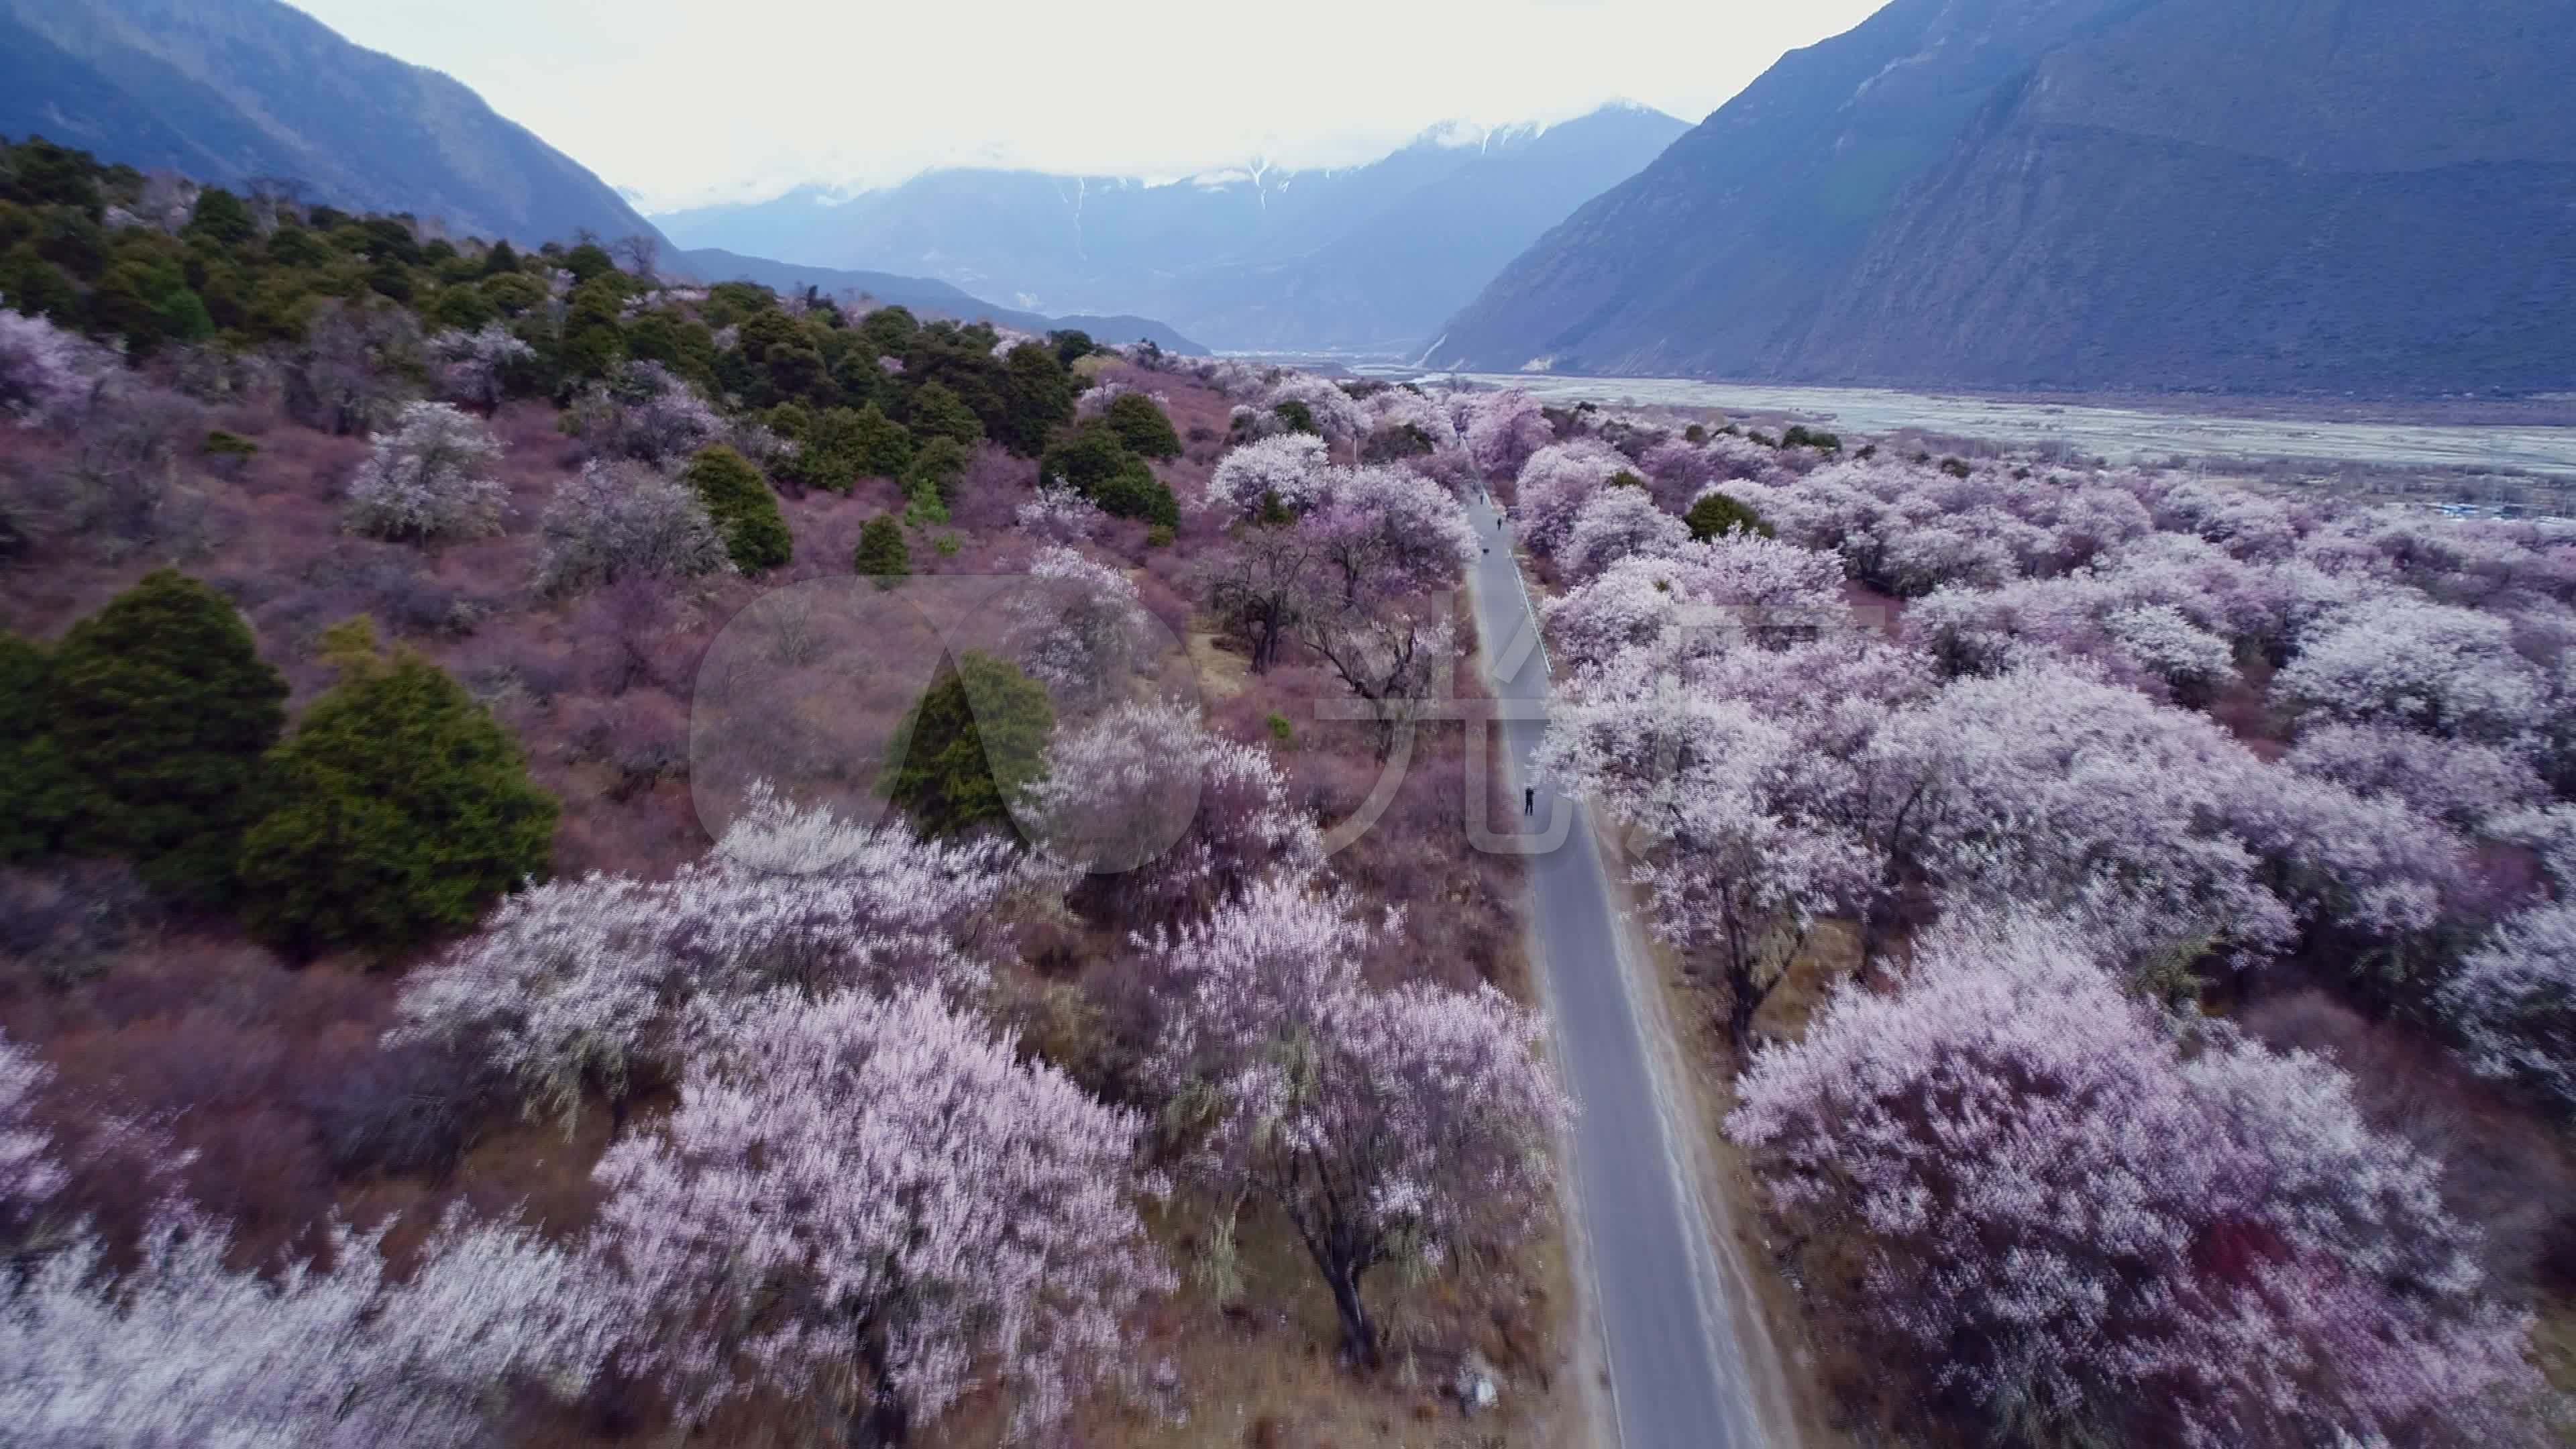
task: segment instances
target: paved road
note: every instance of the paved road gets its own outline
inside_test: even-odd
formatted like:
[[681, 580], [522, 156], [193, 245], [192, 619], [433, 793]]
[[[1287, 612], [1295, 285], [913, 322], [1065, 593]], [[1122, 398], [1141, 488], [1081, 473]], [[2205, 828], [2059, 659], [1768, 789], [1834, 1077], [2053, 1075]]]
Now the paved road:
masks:
[[[1767, 1441], [1708, 1226], [1676, 1139], [1639, 1008], [1646, 986], [1631, 969], [1599, 852], [1578, 806], [1541, 788], [1525, 828], [1548, 835], [1560, 811], [1569, 821], [1559, 846], [1530, 857], [1534, 908], [1529, 934], [1554, 1020], [1557, 1055], [1581, 1110], [1574, 1147], [1574, 1185], [1586, 1298], [1603, 1340], [1618, 1449], [1760, 1449]], [[1548, 670], [1513, 557], [1489, 507], [1471, 502], [1469, 512], [1491, 552], [1480, 559], [1470, 581], [1493, 690], [1504, 701], [1546, 701]], [[1513, 798], [1519, 798], [1543, 723], [1533, 718], [1504, 724]]]

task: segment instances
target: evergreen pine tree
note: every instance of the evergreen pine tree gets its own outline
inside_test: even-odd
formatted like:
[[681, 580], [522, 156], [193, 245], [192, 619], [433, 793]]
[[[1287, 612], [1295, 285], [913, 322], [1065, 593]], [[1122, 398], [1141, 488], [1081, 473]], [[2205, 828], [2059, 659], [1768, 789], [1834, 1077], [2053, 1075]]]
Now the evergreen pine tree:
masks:
[[976, 414], [954, 390], [937, 381], [929, 381], [916, 388], [908, 401], [906, 423], [916, 442], [937, 436], [951, 437], [970, 448], [984, 440], [984, 428]]
[[1152, 398], [1142, 393], [1127, 392], [1113, 399], [1102, 416], [1129, 452], [1141, 457], [1168, 460], [1180, 457], [1182, 450], [1181, 441], [1168, 417]]
[[718, 443], [699, 452], [686, 469], [683, 479], [697, 492], [726, 541], [733, 563], [747, 575], [785, 564], [792, 555], [792, 537], [773, 494], [756, 467], [733, 448]]
[[409, 649], [387, 656], [377, 650], [372, 625], [362, 616], [325, 636], [342, 674], [270, 756], [272, 808], [244, 836], [241, 860], [245, 923], [258, 935], [297, 957], [352, 946], [386, 957], [470, 927], [501, 894], [549, 870], [558, 802], [530, 781], [518, 745], [485, 708], [444, 672]]
[[900, 523], [892, 515], [879, 515], [865, 523], [853, 557], [854, 570], [859, 576], [873, 578], [881, 589], [889, 589], [912, 572], [907, 544]]
[[1683, 516], [1693, 540], [1705, 541], [1734, 531], [1739, 528], [1764, 537], [1774, 537], [1774, 527], [1752, 508], [1725, 494], [1712, 492], [1699, 498]]
[[254, 816], [261, 761], [283, 728], [286, 682], [258, 656], [252, 632], [229, 602], [201, 583], [166, 568], [153, 573], [70, 630], [54, 658], [49, 687], [53, 737], [78, 783], [80, 810], [67, 843], [72, 850], [126, 856], [146, 882], [183, 906], [225, 905], [235, 885], [234, 858], [242, 830]]
[[1047, 690], [1007, 662], [971, 650], [946, 663], [899, 727], [888, 751], [893, 767], [885, 786], [890, 797], [926, 835], [952, 835], [983, 827], [1009, 828], [1011, 803], [1043, 770], [1042, 754], [1055, 720]]
[[904, 425], [890, 420], [882, 409], [872, 402], [857, 410], [854, 428], [858, 473], [866, 477], [899, 478], [910, 465], [915, 451], [913, 435]]

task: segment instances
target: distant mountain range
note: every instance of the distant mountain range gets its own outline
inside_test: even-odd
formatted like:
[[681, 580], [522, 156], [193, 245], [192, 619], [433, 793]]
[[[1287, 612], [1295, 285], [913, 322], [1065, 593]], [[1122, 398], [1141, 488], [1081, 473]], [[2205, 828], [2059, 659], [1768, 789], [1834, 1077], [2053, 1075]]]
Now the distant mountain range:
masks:
[[1151, 340], [1167, 351], [1203, 356], [1208, 349], [1158, 321], [1137, 316], [1074, 314], [1051, 316], [997, 307], [943, 281], [878, 272], [804, 266], [712, 248], [666, 253], [660, 270], [708, 281], [748, 280], [785, 292], [812, 285], [827, 294], [862, 293], [882, 303], [901, 305], [916, 313], [978, 320], [1033, 333], [1066, 328], [1082, 330], [1104, 344]]
[[1579, 204], [1637, 171], [1687, 128], [1679, 119], [1623, 104], [1554, 126], [1429, 135], [1369, 165], [1337, 170], [1240, 169], [1163, 183], [984, 169], [946, 169], [845, 199], [809, 186], [772, 200], [658, 214], [655, 219], [676, 242], [826, 265], [921, 273], [1034, 309], [1152, 314], [1221, 349], [1414, 352], [1501, 266]]
[[[0, 0], [0, 136], [37, 135], [142, 169], [168, 168], [203, 182], [241, 187], [273, 179], [294, 182], [308, 201], [437, 219], [455, 233], [536, 244], [590, 231], [605, 239], [659, 233], [618, 191], [450, 78], [361, 47], [280, 0]], [[1139, 317], [1050, 318], [992, 305], [940, 281], [881, 274], [843, 274], [715, 251], [674, 257], [673, 266], [707, 278], [860, 290], [919, 311], [1034, 330], [1070, 325], [1115, 342], [1149, 336], [1168, 349], [1204, 351], [1171, 329]]]
[[1511, 264], [1448, 326], [1432, 360], [1465, 368], [2008, 388], [2420, 393], [2576, 388], [2576, 68], [2576, 6], [2555, 0], [1897, 0], [1853, 31], [1790, 55], [1637, 175], [1583, 206]]

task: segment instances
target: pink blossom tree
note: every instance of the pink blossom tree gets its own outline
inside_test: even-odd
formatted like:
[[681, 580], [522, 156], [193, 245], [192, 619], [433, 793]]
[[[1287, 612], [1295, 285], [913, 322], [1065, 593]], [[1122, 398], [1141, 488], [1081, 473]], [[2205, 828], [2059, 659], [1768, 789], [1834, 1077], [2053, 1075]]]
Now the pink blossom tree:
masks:
[[68, 1448], [101, 1444], [470, 1446], [489, 1442], [515, 1387], [530, 1384], [565, 1399], [577, 1398], [600, 1367], [624, 1317], [617, 1287], [592, 1258], [556, 1248], [514, 1224], [470, 1224], [453, 1214], [422, 1248], [408, 1280], [387, 1275], [378, 1234], [334, 1228], [327, 1274], [299, 1259], [270, 1278], [225, 1266], [231, 1244], [221, 1228], [179, 1212], [148, 1228], [135, 1266], [112, 1274], [108, 1250], [90, 1238], [37, 1262], [0, 1309], [0, 1349], [11, 1369], [0, 1381], [0, 1414], [14, 1444]]
[[1559, 556], [1569, 579], [1590, 579], [1619, 559], [1642, 556], [1649, 557], [1673, 553], [1690, 541], [1688, 528], [1681, 519], [1661, 509], [1650, 494], [1638, 487], [1605, 488], [1588, 499], [1578, 510]]
[[1534, 1053], [1542, 1022], [1486, 986], [1468, 994], [1417, 983], [1390, 990], [1371, 989], [1359, 978], [1358, 956], [1398, 922], [1369, 925], [1352, 920], [1348, 898], [1314, 895], [1306, 882], [1273, 879], [1201, 922], [1167, 934], [1156, 945], [1181, 1001], [1158, 1063], [1158, 1075], [1185, 1102], [1204, 1105], [1207, 1127], [1187, 1165], [1196, 1178], [1230, 1200], [1256, 1195], [1289, 1221], [1334, 1298], [1349, 1355], [1363, 1363], [1376, 1361], [1379, 1333], [1361, 1292], [1366, 1274], [1380, 1266], [1438, 1265], [1461, 1243], [1508, 1241], [1527, 1233], [1545, 1213], [1553, 1181], [1551, 1140], [1570, 1120], [1571, 1106]]
[[544, 547], [535, 582], [541, 593], [562, 594], [633, 579], [677, 580], [735, 572], [725, 541], [696, 490], [643, 464], [594, 457], [558, 484], [539, 521]]
[[2498, 817], [2492, 824], [2497, 838], [2529, 848], [2538, 856], [2556, 893], [2506, 918], [2467, 956], [2439, 990], [2436, 1004], [2463, 1042], [2469, 1062], [2484, 1074], [2517, 1080], [2563, 1103], [2576, 1103], [2576, 806], [2561, 805]]
[[2285, 762], [2295, 771], [2332, 780], [2366, 797], [2393, 797], [2419, 814], [2463, 831], [2479, 831], [2490, 819], [2537, 806], [2548, 796], [2547, 787], [2523, 755], [2466, 741], [2440, 739], [2397, 726], [2321, 724], [2303, 730]]
[[485, 536], [499, 532], [509, 490], [494, 475], [503, 453], [502, 445], [479, 420], [446, 403], [416, 402], [403, 407], [390, 431], [379, 434], [349, 485], [345, 517], [351, 531], [390, 541], [432, 543]]
[[1776, 646], [1835, 627], [1849, 617], [1841, 597], [1842, 571], [1832, 555], [1739, 533], [1611, 563], [1599, 576], [1573, 587], [1545, 607], [1544, 618], [1552, 642], [1573, 672], [1605, 666], [1624, 651], [1650, 649], [1655, 660], [1673, 667], [1747, 643]]
[[726, 423], [691, 384], [656, 361], [627, 361], [607, 382], [595, 384], [569, 410], [566, 423], [593, 453], [660, 466], [682, 460], [726, 436]]
[[1046, 771], [1026, 789], [1026, 807], [1034, 835], [1055, 859], [1092, 877], [1082, 890], [1109, 920], [1169, 921], [1237, 897], [1269, 871], [1305, 876], [1321, 863], [1321, 841], [1313, 821], [1290, 804], [1287, 780], [1268, 751], [1212, 732], [1196, 709], [1173, 701], [1122, 704], [1082, 730], [1060, 733], [1048, 746]]
[[1133, 1311], [1173, 1282], [1145, 1235], [1133, 1201], [1138, 1118], [1094, 1101], [1054, 1068], [1017, 1061], [1013, 1043], [922, 989], [882, 998], [847, 992], [813, 1001], [781, 994], [712, 1014], [706, 1043], [664, 1128], [614, 1145], [595, 1173], [610, 1196], [601, 1211], [641, 1321], [626, 1347], [632, 1364], [663, 1382], [689, 1417], [759, 1383], [822, 1396], [858, 1427], [888, 1438], [935, 1419], [982, 1383], [1008, 1392], [1015, 1439], [1054, 1425], [1091, 1385], [1125, 1370]]
[[2290, 907], [2266, 888], [2257, 851], [2234, 821], [2243, 795], [2258, 779], [2259, 761], [2206, 718], [2157, 703], [2057, 664], [1953, 683], [1933, 701], [1893, 722], [1879, 743], [1895, 770], [1932, 777], [1944, 801], [1935, 825], [1915, 841], [1916, 866], [1934, 887], [1956, 900], [2056, 910], [2103, 904], [2102, 892], [2143, 908], [2120, 914], [2157, 927], [2156, 949], [2214, 950], [2260, 960], [2293, 937]]
[[1488, 477], [1516, 477], [1534, 454], [1554, 442], [1554, 431], [1544, 416], [1539, 402], [1517, 389], [1491, 393], [1461, 393], [1453, 395], [1465, 416], [1459, 424], [1465, 448], [1479, 469]]
[[1135, 583], [1121, 572], [1087, 558], [1076, 549], [1059, 545], [1042, 549], [1030, 566], [1027, 585], [1011, 596], [1012, 639], [1027, 673], [1053, 691], [1061, 702], [1088, 703], [1112, 694], [1147, 654], [1148, 624]]
[[495, 321], [473, 331], [450, 329], [431, 337], [427, 346], [442, 392], [449, 401], [491, 412], [497, 409], [505, 397], [509, 368], [533, 358], [535, 349]]
[[1304, 407], [1328, 446], [1348, 445], [1369, 431], [1370, 420], [1367, 411], [1334, 381], [1315, 374], [1290, 371], [1262, 396], [1259, 410], [1273, 415], [1282, 404], [1295, 403]]
[[1251, 442], [1229, 450], [1212, 471], [1207, 486], [1207, 505], [1227, 519], [1248, 518], [1273, 505], [1295, 515], [1320, 502], [1328, 483], [1329, 459], [1324, 441], [1310, 434], [1288, 433]]
[[1826, 802], [1807, 777], [1806, 758], [1789, 732], [1762, 721], [1747, 706], [1648, 669], [1617, 667], [1587, 679], [1577, 698], [1553, 711], [1537, 755], [1538, 775], [1644, 836], [1633, 879], [1651, 891], [1655, 932], [1692, 956], [1714, 957], [1731, 1039], [1740, 1050], [1749, 1046], [1754, 1018], [1819, 916], [1860, 899], [1870, 878], [1866, 853], [1821, 807]]
[[2220, 1031], [2187, 1062], [2149, 1011], [2124, 998], [2066, 927], [2017, 918], [1957, 923], [1923, 939], [1901, 991], [1889, 996], [1846, 986], [1798, 1042], [1763, 1052], [1745, 1074], [1727, 1131], [1756, 1154], [1760, 1176], [1783, 1211], [1848, 1222], [1866, 1255], [1865, 1296], [1851, 1307], [1889, 1343], [1887, 1363], [1918, 1365], [1926, 1392], [2017, 1422], [2035, 1436], [2099, 1435], [2201, 1445], [2259, 1442], [2493, 1442], [2508, 1401], [2534, 1383], [2519, 1355], [2527, 1321], [2486, 1301], [2463, 1231], [2440, 1204], [2437, 1166], [2361, 1121], [2342, 1073], [2310, 1057], [2277, 1057]]
[[1459, 449], [1463, 443], [1449, 408], [1410, 386], [1392, 386], [1375, 393], [1361, 403], [1370, 418], [1372, 435], [1392, 429], [1410, 428], [1418, 431], [1434, 452], [1447, 452]]
[[1516, 525], [1523, 541], [1536, 553], [1551, 554], [1564, 544], [1583, 505], [1613, 477], [1631, 468], [1630, 460], [1609, 445], [1590, 438], [1541, 447], [1520, 469], [1517, 480]]
[[1333, 470], [1320, 497], [1298, 524], [1317, 544], [1320, 558], [1338, 577], [1344, 604], [1357, 604], [1363, 596], [1418, 592], [1454, 583], [1478, 552], [1473, 529], [1455, 499], [1437, 483], [1406, 467], [1373, 466]]
[[0, 416], [24, 427], [68, 427], [77, 422], [98, 386], [120, 366], [115, 353], [43, 318], [0, 306]]
[[923, 983], [971, 986], [984, 979], [979, 957], [1001, 902], [1027, 878], [1007, 848], [991, 841], [925, 842], [900, 826], [860, 827], [825, 809], [802, 809], [760, 786], [711, 853], [664, 883], [601, 875], [545, 884], [507, 898], [481, 932], [405, 981], [390, 1039], [460, 1042], [512, 1082], [530, 1115], [551, 1115], [571, 1128], [588, 1091], [602, 1091], [619, 1112], [635, 1090], [676, 1075], [688, 1053], [685, 1007], [698, 998], [741, 999], [782, 987], [809, 993]]
[[2310, 718], [2355, 723], [2386, 720], [2441, 736], [2510, 745], [2534, 734], [2544, 723], [2551, 701], [2541, 672], [2514, 651], [2511, 624], [2497, 617], [2402, 595], [2381, 594], [2362, 601], [2319, 632], [2273, 680], [2274, 696]]
[[2468, 1061], [2484, 1074], [2520, 1080], [2566, 1104], [2576, 1105], [2576, 906], [2561, 902], [2541, 905], [2510, 917], [2464, 959], [2442, 987], [2439, 999], [2445, 1015], [2466, 1045]]
[[1033, 496], [1016, 508], [1015, 521], [1019, 530], [1052, 543], [1071, 545], [1090, 541], [1108, 525], [1108, 515], [1078, 491], [1060, 485], [1042, 483]]

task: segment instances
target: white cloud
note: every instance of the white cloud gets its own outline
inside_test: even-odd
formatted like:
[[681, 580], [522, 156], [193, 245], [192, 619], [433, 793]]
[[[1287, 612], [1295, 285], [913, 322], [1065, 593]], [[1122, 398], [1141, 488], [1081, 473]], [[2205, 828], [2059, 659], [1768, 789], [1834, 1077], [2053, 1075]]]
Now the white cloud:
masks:
[[294, 0], [351, 40], [454, 75], [493, 105], [652, 207], [767, 195], [804, 181], [851, 187], [887, 184], [935, 165], [1002, 165], [1072, 173], [1172, 177], [1264, 157], [1287, 166], [1358, 164], [1446, 120], [1485, 125], [1562, 119], [1626, 97], [1696, 122], [1788, 50], [1850, 27], [1882, 0], [1310, 0], [1293, 7], [1159, 0], [1079, 7], [1056, 0], [943, 0], [828, 4], [765, 0]]

